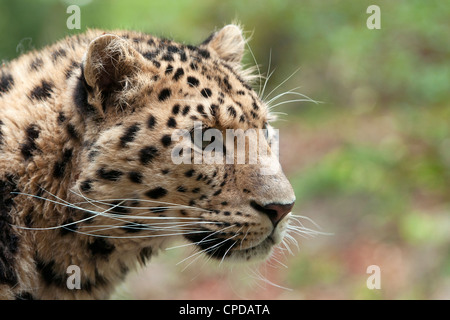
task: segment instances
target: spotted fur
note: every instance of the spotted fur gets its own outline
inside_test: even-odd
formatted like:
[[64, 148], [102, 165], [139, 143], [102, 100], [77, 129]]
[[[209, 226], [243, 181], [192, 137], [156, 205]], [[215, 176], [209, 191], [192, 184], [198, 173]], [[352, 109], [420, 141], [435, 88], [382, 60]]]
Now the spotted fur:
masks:
[[[159, 249], [175, 238], [182, 238], [193, 243], [211, 257], [242, 261], [264, 259], [269, 255], [273, 246], [281, 241], [289, 218], [277, 222], [267, 204], [292, 204], [295, 199], [292, 189], [281, 170], [270, 176], [260, 175], [258, 166], [230, 164], [215, 165], [174, 164], [170, 157], [174, 143], [170, 137], [176, 129], [192, 129], [194, 120], [201, 120], [205, 127], [221, 129], [265, 128], [269, 117], [268, 109], [250, 86], [251, 75], [240, 67], [245, 45], [240, 27], [229, 25], [214, 33], [199, 46], [187, 45], [137, 32], [92, 30], [60, 41], [39, 51], [33, 51], [1, 66], [0, 73], [0, 299], [106, 299], [116, 286], [137, 263], [145, 264]], [[81, 269], [81, 290], [67, 288], [67, 268], [73, 264]]]

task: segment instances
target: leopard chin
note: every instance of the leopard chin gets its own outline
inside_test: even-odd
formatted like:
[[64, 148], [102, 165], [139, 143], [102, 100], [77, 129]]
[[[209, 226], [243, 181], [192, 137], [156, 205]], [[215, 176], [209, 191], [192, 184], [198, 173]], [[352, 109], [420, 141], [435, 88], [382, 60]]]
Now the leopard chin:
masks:
[[287, 226], [289, 222], [289, 215], [287, 215], [277, 226], [273, 228], [272, 232], [251, 243], [248, 247], [242, 246], [244, 238], [237, 238], [238, 234], [232, 235], [227, 238], [223, 238], [216, 236], [214, 232], [203, 229], [204, 234], [202, 232], [186, 235], [185, 238], [196, 245], [200, 251], [204, 253], [205, 255], [221, 262], [234, 263], [245, 263], [264, 262], [270, 257], [274, 249], [281, 244], [287, 231]]

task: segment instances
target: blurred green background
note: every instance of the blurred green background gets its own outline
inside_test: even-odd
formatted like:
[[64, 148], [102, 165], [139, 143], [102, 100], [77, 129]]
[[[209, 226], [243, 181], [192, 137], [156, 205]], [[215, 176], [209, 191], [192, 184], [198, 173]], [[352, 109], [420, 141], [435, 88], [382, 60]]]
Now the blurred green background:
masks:
[[[218, 267], [203, 261], [180, 263], [189, 253], [180, 249], [164, 252], [147, 268], [129, 276], [114, 297], [124, 299], [450, 299], [450, 3], [446, 1], [280, 1], [223, 1], [219, 0], [113, 1], [0, 0], [0, 60], [11, 60], [23, 52], [40, 48], [70, 34], [81, 32], [87, 28], [133, 29], [167, 37], [186, 43], [199, 44], [213, 31], [233, 21], [240, 21], [251, 40], [249, 44], [256, 58], [247, 52], [244, 62], [250, 66], [256, 63], [265, 76], [269, 67], [275, 71], [267, 83], [266, 93], [273, 91], [267, 99], [293, 89], [321, 103], [297, 102], [281, 104], [274, 109], [278, 112], [281, 144], [280, 159], [295, 189], [297, 200], [294, 210], [296, 214], [312, 218], [328, 235], [299, 238], [299, 249], [292, 247], [294, 255], [278, 253], [273, 261], [261, 266], [241, 267]], [[81, 30], [68, 30], [66, 9], [72, 3], [81, 7]], [[381, 8], [381, 30], [368, 30], [366, 8], [374, 3]], [[369, 290], [366, 285], [368, 265], [378, 265], [381, 270], [381, 290]], [[276, 103], [300, 98], [294, 95], [284, 95]], [[299, 218], [310, 228], [318, 228], [305, 219]]]

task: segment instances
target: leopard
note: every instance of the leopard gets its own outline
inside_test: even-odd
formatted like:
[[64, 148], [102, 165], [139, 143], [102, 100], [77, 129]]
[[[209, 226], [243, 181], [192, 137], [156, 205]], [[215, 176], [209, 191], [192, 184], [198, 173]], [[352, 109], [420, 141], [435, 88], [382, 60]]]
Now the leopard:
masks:
[[[27, 52], [10, 61], [2, 62], [0, 72], [0, 298], [21, 300], [62, 299], [109, 299], [130, 272], [144, 266], [170, 243], [177, 241], [191, 245], [197, 253], [211, 259], [243, 264], [267, 260], [286, 235], [295, 200], [295, 194], [270, 143], [273, 115], [254, 87], [254, 73], [243, 64], [247, 40], [240, 25], [232, 23], [215, 30], [201, 43], [192, 45], [138, 31], [88, 29], [41, 48]], [[229, 129], [259, 129], [269, 133], [257, 142], [268, 152], [263, 157], [277, 168], [270, 174], [263, 174], [260, 163], [174, 163], [173, 154], [177, 141], [172, 137], [175, 131], [182, 129], [193, 132], [195, 122], [202, 124], [201, 130], [213, 128], [223, 132]], [[79, 287], [70, 286], [69, 276], [74, 267], [79, 271]], [[202, 147], [191, 141], [192, 150], [202, 151]]]

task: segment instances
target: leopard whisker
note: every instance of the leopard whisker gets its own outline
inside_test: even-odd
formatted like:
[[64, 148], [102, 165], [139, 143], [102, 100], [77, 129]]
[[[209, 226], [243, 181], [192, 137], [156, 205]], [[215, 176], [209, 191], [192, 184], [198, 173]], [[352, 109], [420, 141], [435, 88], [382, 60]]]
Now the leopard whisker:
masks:
[[[259, 80], [262, 78], [260, 68], [258, 64], [255, 56], [250, 46], [248, 41], [245, 41], [245, 43], [253, 59], [255, 64], [254, 66], [256, 67], [258, 74], [258, 76], [257, 76]], [[260, 96], [261, 90], [262, 84], [261, 86], [261, 81], [259, 81], [259, 91], [258, 96]], [[253, 37], [252, 36], [251, 34], [249, 38]]]
[[252, 277], [257, 280], [259, 280], [268, 285], [279, 288], [285, 290], [289, 291], [293, 291], [293, 289], [279, 285], [269, 280], [260, 272], [256, 270], [250, 269], [250, 267], [247, 267], [251, 274], [249, 275]]
[[267, 73], [267, 77], [266, 77], [264, 85], [262, 91], [258, 96], [261, 98], [264, 96], [264, 91], [265, 93], [266, 86], [269, 80], [275, 71], [274, 69], [271, 73], [270, 71], [272, 58], [272, 49], [270, 49], [269, 56], [269, 60]]
[[[235, 234], [235, 235], [220, 242], [204, 250], [200, 250], [200, 251], [193, 254], [177, 263], [177, 265], [182, 263], [187, 260], [190, 259], [195, 256], [201, 254], [201, 253], [210, 251], [216, 247], [220, 246], [223, 243], [237, 236], [237, 234]], [[229, 227], [227, 227], [215, 232], [221, 232], [227, 228]], [[202, 243], [206, 237], [205, 238], [201, 240], [198, 244]]]
[[85, 235], [102, 238], [117, 239], [126, 239], [147, 238], [152, 238], [165, 237], [182, 236], [191, 234], [202, 233], [207, 231], [192, 231], [188, 232], [172, 233], [166, 234], [146, 235], [122, 236], [112, 236], [95, 234], [86, 232], [82, 232], [77, 230], [70, 230], [74, 232]]
[[22, 195], [29, 196], [54, 203], [64, 206], [73, 208], [85, 211], [86, 212], [92, 213], [94, 214], [90, 217], [89, 217], [72, 222], [65, 224], [57, 226], [41, 228], [27, 227], [15, 225], [11, 225], [13, 226], [20, 229], [31, 230], [52, 230], [60, 228], [65, 227], [82, 222], [92, 219], [100, 215], [102, 215], [115, 208], [113, 207], [102, 212], [97, 212], [78, 207], [71, 204], [67, 204], [55, 201], [49, 199], [34, 195], [25, 193], [18, 192], [14, 192], [14, 193]]
[[[180, 204], [163, 201], [161, 201], [145, 199], [127, 198], [123, 199], [118, 198], [108, 199], [103, 199], [99, 200], [91, 199], [81, 193], [76, 193], [75, 191], [71, 190], [71, 192], [75, 193], [75, 194], [84, 198], [89, 201], [94, 202], [118, 201], [124, 201], [122, 202], [128, 201], [133, 202], [131, 201], [136, 201], [154, 203], [168, 205], [176, 206], [180, 208], [187, 209], [195, 209], [208, 212], [212, 212], [209, 210], [205, 209], [187, 205], [182, 205]], [[111, 205], [113, 205], [109, 203], [105, 203], [103, 204]], [[154, 207], [154, 209], [159, 208], [161, 207]]]
[[263, 96], [263, 101], [266, 101], [270, 96], [273, 92], [274, 92], [290, 79], [301, 69], [299, 68], [298, 68], [289, 76], [283, 81], [279, 84], [271, 91], [264, 97]]
[[311, 102], [311, 100], [307, 99], [292, 99], [294, 100], [289, 100], [278, 103], [269, 107], [271, 109], [272, 109], [278, 106], [285, 104], [297, 102], [304, 102], [306, 101]]
[[239, 240], [235, 240], [233, 243], [227, 250], [224, 254], [219, 264], [219, 267], [223, 262], [228, 253], [232, 248], [238, 241]]

